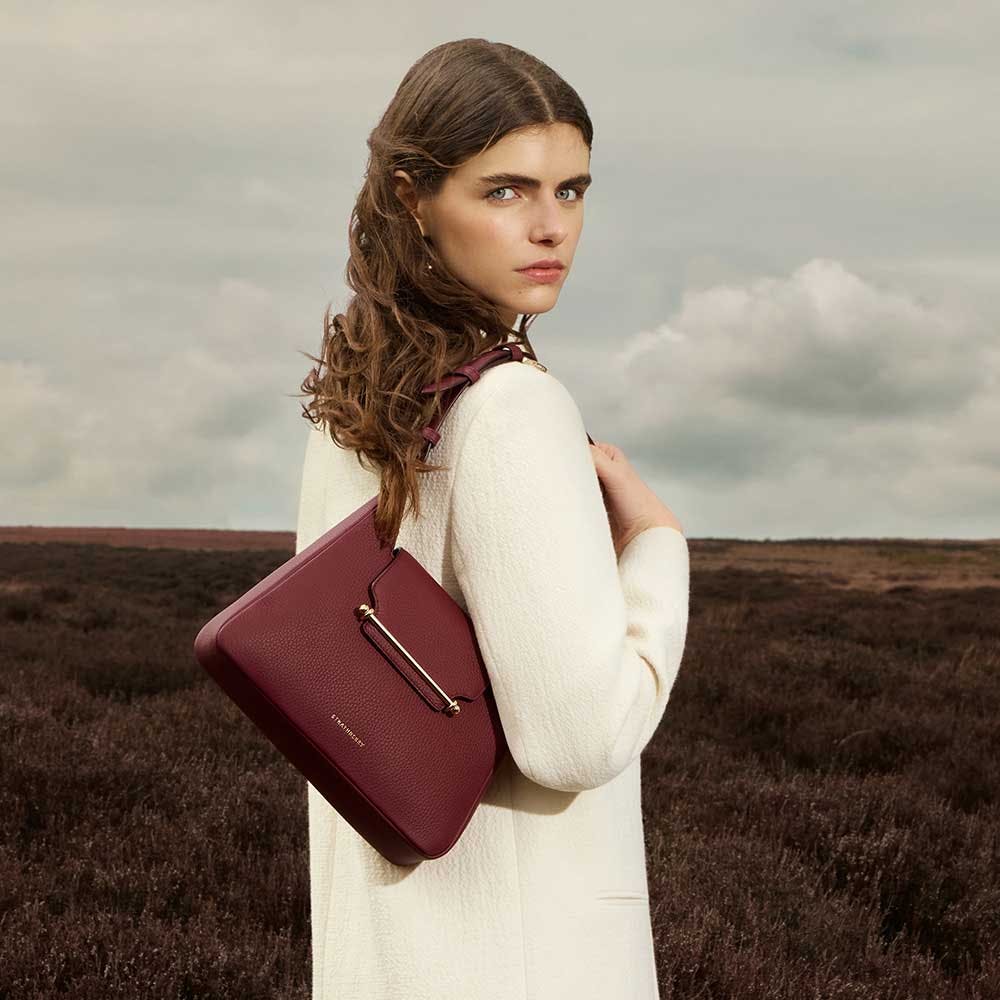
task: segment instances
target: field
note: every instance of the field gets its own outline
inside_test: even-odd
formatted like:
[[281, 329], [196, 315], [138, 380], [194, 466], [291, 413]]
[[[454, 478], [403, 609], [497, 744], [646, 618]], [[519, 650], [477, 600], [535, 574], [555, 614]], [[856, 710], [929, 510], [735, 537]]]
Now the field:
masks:
[[[814, 540], [752, 542], [691, 538], [692, 598], [687, 650], [663, 723], [643, 757], [644, 812], [662, 1000], [1000, 998], [1000, 541]], [[305, 784], [197, 665], [190, 649], [200, 624], [293, 554], [292, 533], [2, 528], [0, 546], [0, 1000], [143, 998], [308, 998], [310, 957]]]

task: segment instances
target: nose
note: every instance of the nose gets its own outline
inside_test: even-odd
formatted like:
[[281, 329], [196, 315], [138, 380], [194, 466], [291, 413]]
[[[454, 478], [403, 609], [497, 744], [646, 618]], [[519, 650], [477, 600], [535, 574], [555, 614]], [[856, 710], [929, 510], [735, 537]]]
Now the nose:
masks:
[[563, 214], [565, 210], [561, 205], [544, 200], [538, 207], [532, 219], [531, 236], [532, 242], [544, 242], [557, 245], [563, 241], [567, 234], [567, 224]]

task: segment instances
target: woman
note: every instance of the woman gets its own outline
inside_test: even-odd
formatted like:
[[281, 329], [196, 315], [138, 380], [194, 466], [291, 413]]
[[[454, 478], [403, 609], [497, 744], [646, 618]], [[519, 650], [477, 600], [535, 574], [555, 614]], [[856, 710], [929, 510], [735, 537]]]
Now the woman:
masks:
[[[312, 396], [297, 529], [297, 552], [379, 492], [376, 529], [414, 555], [471, 616], [511, 752], [456, 845], [443, 857], [403, 868], [385, 860], [308, 785], [314, 998], [318, 1000], [571, 1000], [657, 997], [640, 798], [640, 755], [662, 717], [682, 656], [688, 616], [689, 554], [680, 524], [612, 444], [589, 445], [580, 412], [565, 386], [539, 363], [526, 335], [530, 319], [554, 307], [581, 234], [592, 138], [591, 122], [576, 92], [551, 69], [521, 50], [478, 38], [437, 45], [409, 70], [368, 141], [371, 159], [351, 220], [347, 280], [355, 293], [344, 314], [325, 318], [321, 359], [300, 387]], [[419, 389], [488, 349], [508, 341], [520, 344], [535, 363], [503, 363], [486, 370], [453, 404], [425, 464], [418, 459], [435, 402]], [[540, 260], [563, 265], [555, 271], [525, 270]]]

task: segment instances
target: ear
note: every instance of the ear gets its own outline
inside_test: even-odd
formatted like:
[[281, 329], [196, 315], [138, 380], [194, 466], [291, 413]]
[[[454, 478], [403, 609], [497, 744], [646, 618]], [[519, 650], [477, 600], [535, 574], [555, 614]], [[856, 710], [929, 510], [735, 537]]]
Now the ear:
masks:
[[405, 170], [399, 169], [394, 171], [393, 176], [396, 180], [394, 188], [396, 194], [416, 221], [422, 236], [425, 235], [423, 225], [419, 216], [419, 198], [414, 185], [410, 176]]

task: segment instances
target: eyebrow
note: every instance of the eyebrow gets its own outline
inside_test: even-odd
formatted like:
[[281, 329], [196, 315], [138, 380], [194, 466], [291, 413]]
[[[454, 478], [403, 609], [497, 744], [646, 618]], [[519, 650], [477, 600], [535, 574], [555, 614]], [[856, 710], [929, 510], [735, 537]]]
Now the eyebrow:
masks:
[[[479, 183], [497, 186], [516, 185], [532, 189], [536, 189], [541, 186], [541, 182], [535, 178], [514, 173], [496, 173], [479, 178]], [[592, 178], [588, 172], [564, 180], [558, 187], [560, 189], [579, 185], [585, 188], [591, 184]]]

